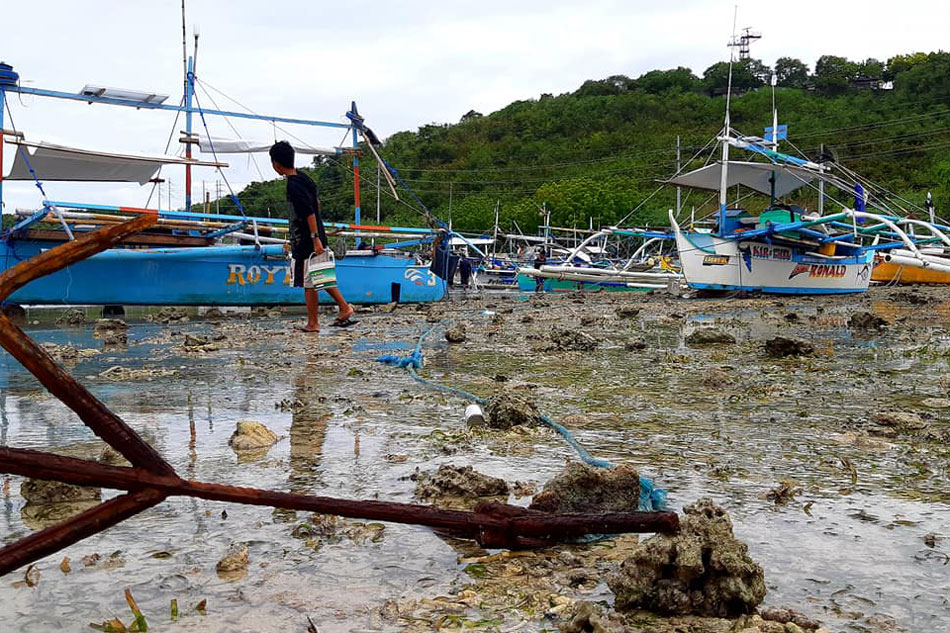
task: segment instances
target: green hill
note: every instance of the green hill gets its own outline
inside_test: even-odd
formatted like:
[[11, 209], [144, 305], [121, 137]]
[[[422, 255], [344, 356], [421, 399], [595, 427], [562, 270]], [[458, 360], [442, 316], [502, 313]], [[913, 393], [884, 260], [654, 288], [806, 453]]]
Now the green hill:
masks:
[[[492, 226], [495, 202], [500, 202], [501, 225], [507, 229], [515, 223], [528, 234], [541, 222], [541, 205], [549, 208], [553, 226], [610, 225], [643, 203], [625, 224], [666, 224], [666, 211], [674, 205], [675, 191], [666, 187], [652, 197], [658, 180], [675, 172], [676, 138], [680, 137], [684, 162], [714, 137], [723, 121], [728, 64], [716, 63], [698, 77], [686, 68], [649, 72], [635, 79], [621, 75], [586, 82], [573, 93], [515, 102], [489, 115], [469, 111], [457, 124], [434, 124], [391, 135], [380, 152], [435, 214], [459, 230], [483, 230]], [[782, 57], [777, 63], [775, 99], [782, 123], [789, 125], [789, 143], [782, 148], [817, 159], [822, 145], [840, 163], [918, 204], [933, 190], [938, 212], [950, 210], [950, 52], [897, 56], [884, 63], [871, 59], [856, 63], [836, 56], [822, 56], [811, 74], [801, 61]], [[771, 125], [772, 92], [766, 84], [772, 70], [754, 59], [736, 65], [732, 86], [743, 93], [732, 98], [732, 126], [746, 134], [762, 135], [764, 125]], [[311, 171], [321, 190], [325, 219], [349, 221], [352, 217], [352, 172], [348, 161], [318, 159]], [[250, 184], [239, 196], [249, 212], [283, 208], [283, 181]], [[392, 199], [384, 185], [381, 222], [394, 225], [421, 225], [423, 216], [411, 207], [411, 196], [400, 192], [401, 203]], [[375, 219], [375, 159], [367, 152], [361, 158], [364, 220]], [[709, 195], [684, 192], [685, 207], [708, 208]], [[797, 193], [794, 202], [814, 206], [816, 194], [809, 191]]]

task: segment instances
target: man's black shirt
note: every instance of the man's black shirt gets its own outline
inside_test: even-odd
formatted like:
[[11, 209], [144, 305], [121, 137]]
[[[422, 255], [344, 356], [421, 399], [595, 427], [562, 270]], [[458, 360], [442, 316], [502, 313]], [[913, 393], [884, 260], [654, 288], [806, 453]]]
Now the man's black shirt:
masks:
[[300, 172], [287, 178], [287, 197], [290, 214], [290, 240], [293, 258], [300, 260], [305, 259], [314, 252], [313, 241], [310, 237], [310, 230], [307, 220], [309, 216], [314, 215], [320, 240], [325, 249], [329, 245], [324, 226], [317, 205], [318, 192], [315, 184], [305, 173]]

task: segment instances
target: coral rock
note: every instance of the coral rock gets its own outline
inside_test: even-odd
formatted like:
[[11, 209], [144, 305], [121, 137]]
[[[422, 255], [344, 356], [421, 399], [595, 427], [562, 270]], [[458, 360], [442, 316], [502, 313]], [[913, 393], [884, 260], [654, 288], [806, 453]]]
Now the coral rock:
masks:
[[677, 535], [657, 535], [638, 545], [632, 556], [625, 561], [618, 572], [608, 578], [608, 585], [615, 595], [617, 609], [644, 609], [667, 615], [699, 615], [711, 617], [735, 617], [751, 613], [764, 599], [766, 591], [763, 569], [748, 556], [747, 545], [734, 538], [731, 522], [726, 512], [708, 499], [701, 500], [684, 508], [684, 516]]
[[556, 513], [573, 513], [578, 512], [593, 513], [626, 512], [639, 510], [640, 480], [638, 472], [630, 465], [622, 465], [616, 468], [594, 468], [579, 462], [570, 462], [564, 470], [546, 484], [541, 492], [534, 496], [529, 507], [535, 510]]

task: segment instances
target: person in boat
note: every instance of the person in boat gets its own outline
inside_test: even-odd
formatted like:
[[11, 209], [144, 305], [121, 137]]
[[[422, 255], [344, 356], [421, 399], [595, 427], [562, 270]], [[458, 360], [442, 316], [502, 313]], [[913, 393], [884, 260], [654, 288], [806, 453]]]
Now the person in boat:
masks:
[[[541, 266], [545, 265], [547, 261], [546, 253], [544, 248], [539, 248], [533, 263], [533, 267], [537, 270], [540, 270]], [[540, 276], [536, 276], [536, 292], [543, 291], [544, 278]]]
[[[273, 168], [279, 174], [285, 177], [287, 182], [286, 193], [290, 214], [290, 241], [291, 269], [293, 285], [304, 289], [308, 323], [296, 329], [306, 332], [318, 332], [320, 328], [318, 321], [318, 294], [305, 271], [307, 260], [315, 253], [317, 261], [329, 261], [328, 242], [320, 211], [320, 201], [316, 184], [304, 173], [298, 172], [294, 166], [295, 151], [287, 141], [279, 141], [272, 146], [269, 152]], [[336, 286], [326, 290], [335, 301], [339, 310], [337, 318], [331, 325], [338, 327], [345, 327], [354, 323], [352, 317], [355, 312]]]

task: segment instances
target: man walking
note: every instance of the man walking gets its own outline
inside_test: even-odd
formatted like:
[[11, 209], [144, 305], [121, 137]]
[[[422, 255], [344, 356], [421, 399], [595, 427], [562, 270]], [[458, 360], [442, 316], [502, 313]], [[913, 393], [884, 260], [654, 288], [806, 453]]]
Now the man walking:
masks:
[[[297, 330], [305, 332], [319, 332], [318, 313], [318, 294], [306, 272], [306, 262], [311, 255], [316, 254], [317, 261], [329, 261], [328, 242], [320, 213], [320, 203], [316, 186], [306, 174], [298, 172], [294, 166], [295, 151], [287, 141], [280, 141], [273, 145], [269, 152], [274, 170], [286, 178], [288, 203], [291, 211], [290, 226], [291, 266], [293, 286], [304, 288], [308, 322]], [[355, 311], [345, 300], [337, 286], [326, 289], [339, 308], [338, 317], [331, 325], [338, 327], [346, 327], [356, 322], [351, 319]]]

